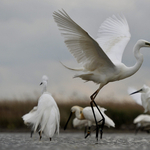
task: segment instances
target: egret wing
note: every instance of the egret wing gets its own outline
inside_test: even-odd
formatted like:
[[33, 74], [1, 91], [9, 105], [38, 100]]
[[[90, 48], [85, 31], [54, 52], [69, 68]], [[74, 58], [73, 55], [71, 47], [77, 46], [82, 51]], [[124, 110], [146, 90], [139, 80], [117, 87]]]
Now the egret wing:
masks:
[[[141, 93], [137, 93], [132, 95], [131, 94], [132, 99], [138, 104], [142, 106], [144, 106], [142, 104], [141, 97]], [[128, 90], [129, 95], [130, 94], [138, 90], [132, 87], [129, 87]]]
[[101, 68], [102, 69], [105, 67], [109, 67], [113, 68], [114, 66], [114, 65], [104, 52], [96, 41], [84, 30], [70, 18], [68, 14], [63, 10], [62, 11], [56, 12], [54, 12], [53, 16], [55, 21], [60, 29], [62, 33], [62, 34], [65, 38], [65, 42], [68, 48], [71, 53], [76, 59], [78, 63], [82, 63], [83, 67], [88, 70], [91, 71], [97, 69], [97, 67]]
[[105, 20], [101, 25], [98, 31], [98, 38], [96, 40], [107, 55], [111, 60], [111, 61], [115, 63], [116, 62], [121, 62], [122, 60], [122, 56], [125, 48], [127, 44], [131, 37], [128, 24], [125, 18], [126, 17], [122, 17], [118, 16], [117, 17], [113, 15], [113, 16]]

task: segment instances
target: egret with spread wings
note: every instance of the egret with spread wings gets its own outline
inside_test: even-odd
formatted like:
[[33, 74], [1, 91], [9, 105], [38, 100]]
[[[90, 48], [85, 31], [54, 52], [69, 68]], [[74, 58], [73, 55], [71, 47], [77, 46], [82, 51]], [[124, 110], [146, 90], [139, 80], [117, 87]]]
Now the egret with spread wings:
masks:
[[121, 62], [123, 53], [126, 46], [130, 38], [129, 26], [125, 18], [118, 16], [119, 17], [113, 16], [105, 20], [100, 27], [98, 33], [98, 38], [94, 40], [89, 34], [70, 18], [70, 17], [63, 9], [62, 11], [54, 12], [53, 15], [54, 19], [58, 26], [61, 32], [65, 39], [64, 41], [72, 55], [74, 56], [78, 63], [82, 63], [82, 67], [73, 69], [64, 65], [66, 68], [77, 71], [82, 71], [83, 73], [74, 76], [80, 78], [86, 81], [92, 81], [100, 85], [98, 89], [91, 95], [91, 102], [90, 102], [93, 112], [95, 118], [95, 122], [97, 127], [96, 137], [98, 140], [98, 124], [99, 120], [96, 119], [95, 114], [93, 108], [93, 103], [94, 103], [102, 117], [102, 125], [101, 136], [102, 134], [103, 127], [105, 123], [105, 119], [103, 115], [100, 111], [95, 101], [95, 98], [99, 92], [107, 83], [123, 79], [128, 77], [136, 73], [141, 66], [143, 61], [143, 56], [139, 51], [141, 47], [150, 47], [150, 43], [144, 40], [138, 40], [133, 49], [134, 55], [137, 61], [135, 65], [131, 67], [127, 67]]

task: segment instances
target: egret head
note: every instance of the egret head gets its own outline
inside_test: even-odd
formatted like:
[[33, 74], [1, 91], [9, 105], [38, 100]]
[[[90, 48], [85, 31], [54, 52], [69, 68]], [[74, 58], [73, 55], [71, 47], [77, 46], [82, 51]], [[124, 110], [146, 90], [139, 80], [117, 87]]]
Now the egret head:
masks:
[[47, 89], [48, 77], [45, 75], [43, 75], [42, 80], [40, 84], [41, 85], [43, 85], [42, 94], [47, 91]]
[[142, 92], [141, 90], [142, 93], [147, 93], [150, 89], [147, 85], [144, 84], [142, 88]]
[[138, 39], [137, 44], [141, 47], [150, 47], [150, 42], [149, 42], [145, 40], [141, 40], [143, 39], [139, 40]]
[[141, 93], [147, 93], [150, 89], [149, 87], [144, 84], [142, 88], [141, 89], [130, 94], [130, 95], [135, 94], [140, 92]]
[[44, 85], [48, 83], [48, 77], [45, 75], [43, 75], [42, 78], [42, 83], [41, 81], [40, 85], [44, 84]]

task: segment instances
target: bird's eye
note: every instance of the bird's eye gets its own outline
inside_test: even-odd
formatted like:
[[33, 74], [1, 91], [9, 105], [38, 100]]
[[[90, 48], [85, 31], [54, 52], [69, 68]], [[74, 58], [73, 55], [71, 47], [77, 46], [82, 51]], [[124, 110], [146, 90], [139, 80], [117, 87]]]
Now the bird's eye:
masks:
[[150, 46], [150, 43], [146, 42], [145, 41], [145, 45]]

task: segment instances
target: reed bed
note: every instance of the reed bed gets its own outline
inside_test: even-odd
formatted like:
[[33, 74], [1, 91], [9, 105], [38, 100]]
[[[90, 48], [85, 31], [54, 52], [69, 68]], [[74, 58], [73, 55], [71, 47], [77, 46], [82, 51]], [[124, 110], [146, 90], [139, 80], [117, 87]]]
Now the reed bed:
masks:
[[[10, 131], [23, 130], [28, 128], [24, 125], [22, 118], [23, 115], [27, 113], [35, 106], [37, 106], [38, 101], [31, 99], [30, 99], [22, 101], [14, 100], [8, 101], [10, 100], [1, 100], [0, 103], [0, 131], [3, 131], [12, 130]], [[139, 114], [143, 113], [143, 108], [137, 104], [128, 102], [118, 103], [112, 100], [110, 101], [103, 101], [97, 104], [107, 109], [106, 114], [114, 121], [116, 126], [114, 130], [133, 130], [135, 126], [134, 126], [133, 122], [134, 118], [138, 116]], [[69, 116], [70, 112], [70, 108], [75, 105], [81, 106], [84, 107], [89, 106], [89, 102], [85, 101], [83, 101], [76, 99], [78, 100], [73, 101], [69, 100], [66, 102], [64, 102], [57, 100], [56, 101], [58, 105], [60, 112], [60, 116], [61, 120], [60, 121], [60, 126], [62, 130]], [[72, 119], [68, 125], [67, 129], [73, 129], [72, 122], [72, 121], [74, 117], [72, 117]], [[98, 99], [97, 102], [99, 101]]]

